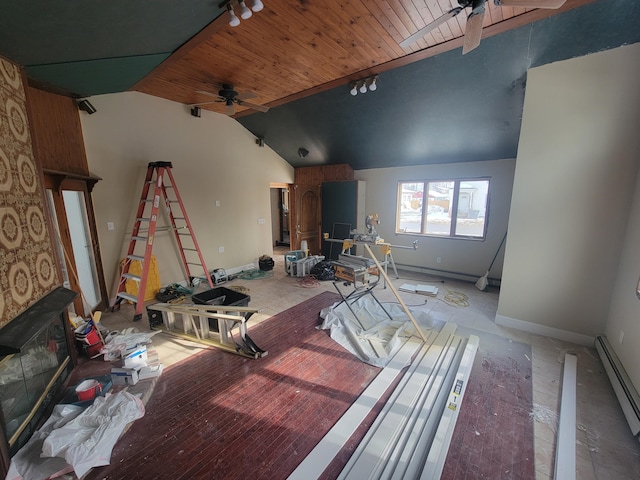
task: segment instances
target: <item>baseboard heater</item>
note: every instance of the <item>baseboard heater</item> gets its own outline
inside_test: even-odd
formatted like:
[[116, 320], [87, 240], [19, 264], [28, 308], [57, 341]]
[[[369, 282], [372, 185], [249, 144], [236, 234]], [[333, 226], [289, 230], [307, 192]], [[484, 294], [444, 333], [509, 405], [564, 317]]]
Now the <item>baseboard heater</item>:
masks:
[[640, 397], [637, 392], [617, 356], [605, 336], [597, 336], [595, 344], [598, 352], [611, 383], [633, 435], [636, 436], [640, 433]]

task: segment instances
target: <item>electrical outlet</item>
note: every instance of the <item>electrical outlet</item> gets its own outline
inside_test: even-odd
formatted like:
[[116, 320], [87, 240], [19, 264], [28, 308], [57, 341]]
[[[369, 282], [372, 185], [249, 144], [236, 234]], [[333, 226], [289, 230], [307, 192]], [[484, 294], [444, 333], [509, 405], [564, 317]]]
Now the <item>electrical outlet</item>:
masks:
[[623, 344], [624, 336], [625, 334], [623, 330], [620, 330], [619, 337], [619, 343], [622, 344]]
[[222, 206], [221, 205], [221, 204], [220, 200], [216, 200], [215, 202], [215, 206], [218, 207]]
[[112, 231], [115, 230], [114, 222], [109, 221], [108, 223], [107, 221], [107, 227], [108, 231]]
[[258, 224], [265, 224], [265, 219], [263, 218], [258, 218], [258, 221], [257, 219]]
[[224, 247], [222, 246], [218, 248], [218, 252], [220, 253], [224, 253]]
[[440, 259], [442, 258], [438, 256], [437, 258], [436, 256], [436, 263], [439, 264], [440, 264], [442, 259]]

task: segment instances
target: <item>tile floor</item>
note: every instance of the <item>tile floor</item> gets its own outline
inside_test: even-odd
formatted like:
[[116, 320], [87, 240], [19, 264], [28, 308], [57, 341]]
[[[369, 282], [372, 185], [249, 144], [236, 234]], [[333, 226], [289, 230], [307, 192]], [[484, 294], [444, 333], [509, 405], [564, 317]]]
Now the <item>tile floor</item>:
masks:
[[[437, 298], [425, 297], [417, 294], [401, 293], [402, 300], [408, 305], [420, 305], [436, 320], [447, 321], [531, 345], [532, 355], [536, 480], [545, 480], [553, 478], [555, 451], [556, 422], [561, 392], [562, 365], [565, 353], [574, 353], [578, 359], [577, 400], [577, 478], [581, 480], [640, 479], [640, 443], [631, 434], [595, 349], [586, 347], [499, 326], [494, 323], [499, 294], [498, 289], [490, 288], [488, 292], [481, 292], [471, 283], [433, 277], [401, 271], [399, 280], [392, 279], [395, 286], [410, 282], [432, 283], [440, 288]], [[252, 326], [325, 290], [334, 291], [333, 282], [321, 282], [315, 286], [310, 286], [285, 273], [282, 251], [274, 253], [275, 266], [272, 276], [258, 280], [233, 280], [224, 286], [241, 285], [249, 288], [250, 306], [261, 309], [252, 319]], [[165, 366], [182, 360], [205, 347], [160, 333], [152, 340]], [[112, 330], [133, 327], [148, 330], [147, 316], [139, 323], [132, 323], [132, 307], [125, 306], [118, 312], [104, 314], [103, 324]], [[384, 289], [378, 286], [375, 295], [382, 301], [396, 301], [390, 288]], [[460, 302], [460, 294], [464, 294], [466, 301]]]

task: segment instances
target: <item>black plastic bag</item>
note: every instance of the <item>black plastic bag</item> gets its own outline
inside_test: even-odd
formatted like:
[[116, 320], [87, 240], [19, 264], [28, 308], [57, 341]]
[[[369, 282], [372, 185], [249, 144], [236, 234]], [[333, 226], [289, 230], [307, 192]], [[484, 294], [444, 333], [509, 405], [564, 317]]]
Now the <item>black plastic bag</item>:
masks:
[[322, 261], [313, 266], [310, 271], [310, 275], [320, 281], [335, 280], [335, 273], [332, 265], [330, 261]]

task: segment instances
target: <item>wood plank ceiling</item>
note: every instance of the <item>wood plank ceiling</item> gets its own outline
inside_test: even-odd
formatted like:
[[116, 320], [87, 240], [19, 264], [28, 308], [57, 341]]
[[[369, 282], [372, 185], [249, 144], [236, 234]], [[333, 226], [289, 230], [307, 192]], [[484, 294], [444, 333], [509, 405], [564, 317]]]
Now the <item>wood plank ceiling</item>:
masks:
[[[432, 56], [461, 46], [469, 8], [409, 47], [402, 49], [398, 43], [458, 4], [453, 0], [264, 0], [265, 8], [234, 28], [228, 25], [228, 15], [224, 13], [187, 43], [132, 89], [185, 104], [210, 101], [211, 97], [196, 92], [201, 91], [216, 93], [221, 83], [231, 83], [239, 93], [252, 92], [257, 95], [251, 102], [272, 107]], [[569, 0], [558, 10], [531, 9], [497, 6], [489, 0], [483, 26], [483, 38], [589, 3], [593, 0]], [[225, 112], [223, 103], [214, 103], [202, 107], [217, 112]], [[237, 114], [242, 116], [244, 107], [236, 107]], [[236, 12], [239, 16], [238, 4], [233, 0]]]

